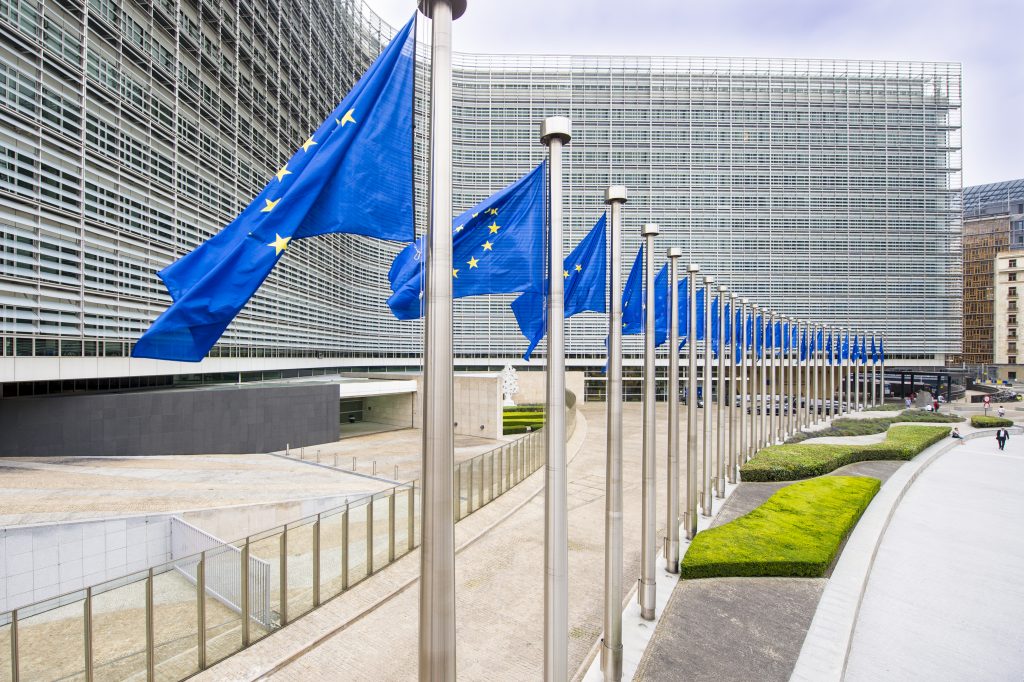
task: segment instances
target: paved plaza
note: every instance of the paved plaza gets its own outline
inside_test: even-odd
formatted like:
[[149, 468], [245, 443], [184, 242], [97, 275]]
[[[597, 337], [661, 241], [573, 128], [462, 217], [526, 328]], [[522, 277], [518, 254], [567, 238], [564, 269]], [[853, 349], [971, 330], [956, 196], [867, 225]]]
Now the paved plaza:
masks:
[[923, 471], [903, 498], [882, 538], [855, 627], [845, 679], [854, 682], [873, 680], [918, 680], [934, 682], [962, 680], [1024, 680], [1024, 641], [1020, 629], [1024, 619], [1024, 532], [1024, 436], [1011, 436], [1005, 451], [999, 451], [994, 436], [987, 435], [954, 448]]

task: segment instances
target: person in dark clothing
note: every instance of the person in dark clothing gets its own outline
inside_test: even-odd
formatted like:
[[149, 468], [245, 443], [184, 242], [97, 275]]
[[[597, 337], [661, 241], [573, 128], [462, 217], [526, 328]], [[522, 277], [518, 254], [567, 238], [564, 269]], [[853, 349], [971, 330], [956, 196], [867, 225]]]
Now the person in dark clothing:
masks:
[[1003, 428], [999, 428], [996, 433], [996, 439], [998, 443], [1000, 450], [1004, 450], [1006, 441], [1008, 440], [1009, 436], [1007, 429]]

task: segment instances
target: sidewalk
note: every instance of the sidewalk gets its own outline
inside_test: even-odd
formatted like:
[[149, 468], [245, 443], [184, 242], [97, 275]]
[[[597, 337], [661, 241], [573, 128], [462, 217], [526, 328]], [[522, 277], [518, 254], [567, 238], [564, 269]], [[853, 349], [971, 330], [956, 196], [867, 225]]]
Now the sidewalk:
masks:
[[879, 548], [855, 626], [845, 680], [1024, 680], [1024, 645], [1019, 628], [1024, 619], [1024, 585], [1020, 574], [1024, 556], [1024, 438], [1012, 435], [1005, 452], [998, 451], [994, 437], [982, 437], [950, 450], [921, 474], [899, 504]]

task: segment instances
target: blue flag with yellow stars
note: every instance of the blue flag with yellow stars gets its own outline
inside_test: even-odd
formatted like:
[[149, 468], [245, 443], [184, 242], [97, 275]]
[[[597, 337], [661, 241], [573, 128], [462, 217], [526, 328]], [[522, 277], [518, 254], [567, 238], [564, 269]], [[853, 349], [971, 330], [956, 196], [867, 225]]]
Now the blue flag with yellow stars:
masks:
[[754, 342], [754, 347], [757, 357], [764, 357], [764, 331], [765, 327], [763, 315], [757, 315], [755, 323]]
[[854, 333], [852, 344], [852, 350], [850, 356], [854, 363], [858, 362], [860, 355], [858, 337]]
[[710, 325], [711, 329], [710, 333], [711, 337], [710, 341], [713, 354], [717, 357], [719, 350], [719, 309], [721, 296], [715, 296], [709, 293], [712, 299], [710, 314]]
[[696, 315], [695, 334], [695, 341], [701, 341], [705, 339], [705, 303], [706, 297], [705, 295], [706, 287], [699, 287], [696, 292], [695, 299], [695, 309], [694, 314]]
[[862, 364], [866, 364], [868, 359], [867, 350], [867, 341], [863, 334], [861, 337], [860, 350], [860, 360]]
[[[623, 323], [622, 335], [634, 335], [642, 333], [645, 325], [646, 305], [643, 258], [644, 250], [642, 244], [624, 286], [622, 297]], [[655, 277], [655, 347], [660, 346], [668, 338], [668, 279], [667, 266], [663, 266]]]
[[808, 332], [806, 328], [804, 328], [800, 336], [799, 349], [799, 357], [800, 361], [806, 361], [809, 355], [812, 350], [809, 344], [814, 342], [813, 340], [809, 340]]
[[754, 347], [754, 314], [748, 314], [746, 318], [745, 334], [743, 339], [744, 345], [743, 351], [744, 353]]
[[849, 360], [851, 356], [850, 353], [850, 337], [849, 332], [846, 332], [843, 338], [842, 343], [841, 353], [840, 360]]
[[[486, 294], [519, 293], [527, 291], [544, 291], [544, 233], [546, 211], [545, 188], [545, 164], [541, 163], [528, 174], [457, 217], [453, 222], [453, 298]], [[388, 275], [392, 293], [387, 302], [396, 318], [404, 321], [423, 317], [424, 261], [426, 238], [420, 237], [396, 256]]]
[[871, 345], [870, 352], [872, 364], [877, 364], [879, 357], [874, 335], [871, 338]]
[[413, 240], [412, 151], [412, 117], [415, 46], [415, 20], [410, 20], [321, 126], [309, 136], [242, 213], [215, 236], [158, 273], [174, 301], [134, 346], [132, 356], [182, 361], [200, 362], [277, 264], [292, 240], [330, 233], [350, 233], [397, 241]]
[[825, 338], [824, 351], [825, 351], [827, 364], [832, 365], [834, 357], [833, 348], [833, 335], [830, 330]]
[[740, 364], [742, 360], [744, 345], [744, 322], [742, 306], [738, 305], [734, 307], [732, 328], [733, 332], [732, 340], [733, 344], [732, 355], [735, 364]]
[[683, 277], [678, 284], [678, 315], [680, 343], [679, 349], [686, 345], [689, 331], [689, 307], [688, 284], [688, 277]]
[[[564, 260], [562, 276], [564, 281], [564, 317], [568, 318], [583, 311], [606, 312], [607, 248], [606, 215], [602, 215], [595, 225]], [[530, 343], [523, 357], [528, 361], [533, 351], [547, 332], [547, 280], [542, 292], [533, 290], [525, 292], [512, 302], [511, 307], [521, 330]]]

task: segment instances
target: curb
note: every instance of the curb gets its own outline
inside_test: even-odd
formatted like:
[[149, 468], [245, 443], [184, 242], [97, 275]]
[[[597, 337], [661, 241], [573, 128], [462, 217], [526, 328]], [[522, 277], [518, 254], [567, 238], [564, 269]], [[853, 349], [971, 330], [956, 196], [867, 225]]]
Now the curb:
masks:
[[[947, 439], [930, 447], [894, 473], [873, 500], [852, 532], [822, 595], [790, 678], [790, 682], [840, 682], [844, 676], [859, 611], [875, 559], [888, 526], [899, 504], [914, 482], [928, 466], [957, 445], [956, 441]], [[987, 429], [965, 434], [963, 440], [992, 436], [996, 429]], [[1010, 427], [1009, 432], [1017, 434], [1024, 433], [1024, 427]]]

